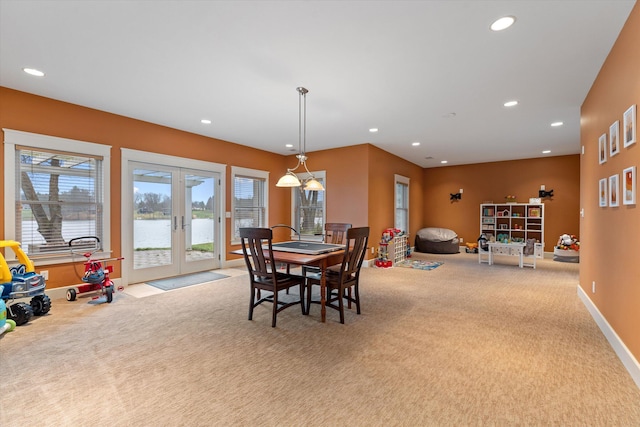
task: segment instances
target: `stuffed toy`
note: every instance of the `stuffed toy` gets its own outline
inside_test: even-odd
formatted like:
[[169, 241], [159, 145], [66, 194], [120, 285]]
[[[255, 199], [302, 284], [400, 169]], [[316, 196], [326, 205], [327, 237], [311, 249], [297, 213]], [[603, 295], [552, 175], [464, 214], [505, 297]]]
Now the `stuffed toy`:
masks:
[[564, 234], [560, 236], [557, 244], [557, 248], [565, 250], [572, 250], [579, 251], [580, 243], [575, 235]]
[[482, 233], [477, 240], [478, 246], [480, 250], [484, 251], [488, 251], [489, 247], [488, 245], [488, 241], [487, 237], [485, 233]]

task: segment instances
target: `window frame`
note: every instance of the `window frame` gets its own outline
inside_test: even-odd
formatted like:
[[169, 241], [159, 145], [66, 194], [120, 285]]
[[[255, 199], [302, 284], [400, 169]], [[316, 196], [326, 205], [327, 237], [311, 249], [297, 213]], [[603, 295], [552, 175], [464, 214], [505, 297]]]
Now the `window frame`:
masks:
[[[300, 229], [297, 218], [299, 218], [298, 209], [300, 197], [300, 191], [302, 191], [302, 187], [293, 187], [291, 194], [291, 227], [300, 232]], [[326, 223], [327, 201], [327, 196], [326, 171], [312, 171], [313, 176], [319, 181], [320, 181], [325, 189], [322, 201], [322, 222], [321, 227], [323, 231]], [[298, 238], [311, 241], [322, 241], [322, 235], [319, 236], [314, 234], [303, 234], [301, 232], [299, 236], [294, 234], [291, 235], [292, 240], [297, 240]], [[303, 180], [309, 177], [309, 174], [305, 173], [299, 173], [298, 177]]]
[[235, 219], [236, 215], [235, 198], [235, 177], [243, 177], [255, 179], [263, 181], [264, 220], [265, 224], [259, 226], [262, 227], [269, 228], [269, 172], [261, 170], [232, 166], [231, 169], [231, 207], [230, 211], [231, 215], [231, 244], [240, 244], [241, 240], [239, 235], [235, 235]]
[[[81, 156], [94, 157], [102, 157], [101, 176], [97, 178], [102, 180], [102, 217], [98, 220], [103, 223], [101, 241], [102, 253], [111, 253], [110, 203], [111, 189], [110, 191], [111, 146], [107, 145], [15, 130], [3, 128], [4, 136], [4, 165], [5, 177], [16, 177], [16, 146], [24, 147], [24, 148], [51, 152], [60, 151]], [[5, 221], [4, 230], [5, 240], [16, 240], [16, 184], [14, 179], [4, 179], [5, 200], [4, 215]], [[29, 256], [35, 264], [41, 265], [57, 264], [78, 261], [70, 254], [63, 254], [59, 252], [48, 254], [34, 254]], [[9, 253], [8, 261], [16, 260]]]
[[[407, 230], [401, 230], [408, 234], [410, 233], [409, 227], [409, 223], [410, 191], [410, 178], [401, 175], [395, 174], [394, 177], [394, 228], [401, 229], [397, 223], [398, 209], [402, 209], [405, 213], [406, 226]], [[400, 207], [396, 206], [398, 198], [398, 184], [405, 185], [406, 187], [406, 207]]]

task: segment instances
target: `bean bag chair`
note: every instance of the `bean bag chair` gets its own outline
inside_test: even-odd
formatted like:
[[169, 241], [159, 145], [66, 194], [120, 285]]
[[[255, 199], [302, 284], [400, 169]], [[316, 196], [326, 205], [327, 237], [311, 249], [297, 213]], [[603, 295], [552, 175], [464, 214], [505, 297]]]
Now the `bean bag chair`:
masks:
[[457, 235], [454, 231], [445, 228], [427, 227], [418, 231], [415, 238], [414, 250], [417, 252], [441, 254], [448, 254], [459, 253], [459, 240]]

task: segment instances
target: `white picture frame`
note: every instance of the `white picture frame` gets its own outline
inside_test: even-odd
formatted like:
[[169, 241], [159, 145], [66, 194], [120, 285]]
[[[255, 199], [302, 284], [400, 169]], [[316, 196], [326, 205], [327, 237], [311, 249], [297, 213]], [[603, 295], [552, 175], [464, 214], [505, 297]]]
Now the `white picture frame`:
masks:
[[619, 129], [619, 121], [615, 121], [609, 128], [609, 156], [612, 157], [620, 152]]
[[619, 205], [619, 174], [615, 174], [609, 177], [609, 207], [618, 207]]
[[637, 180], [636, 175], [636, 166], [632, 166], [623, 170], [622, 177], [622, 196], [624, 205], [636, 205], [636, 184]]
[[602, 134], [599, 138], [598, 146], [599, 160], [599, 164], [604, 164], [607, 160], [607, 138], [606, 134]]
[[636, 120], [636, 106], [635, 104], [630, 107], [625, 112], [623, 116], [623, 145], [625, 148], [628, 147], [636, 142], [636, 135], [637, 131]]
[[608, 186], [607, 179], [603, 178], [599, 180], [599, 206], [602, 207], [607, 207], [608, 205]]

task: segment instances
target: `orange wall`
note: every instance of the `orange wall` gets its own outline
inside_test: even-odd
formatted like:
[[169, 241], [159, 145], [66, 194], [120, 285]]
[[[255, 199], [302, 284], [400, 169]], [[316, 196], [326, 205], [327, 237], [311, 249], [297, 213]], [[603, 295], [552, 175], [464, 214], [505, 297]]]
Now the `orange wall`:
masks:
[[[621, 146], [619, 154], [609, 159], [601, 166], [598, 161], [598, 140], [601, 134], [608, 134], [610, 125], [619, 119], [622, 136], [623, 114], [632, 104], [640, 107], [640, 2], [634, 8], [595, 81], [582, 106], [581, 115], [581, 143], [586, 151], [581, 160], [581, 204], [586, 213], [581, 225], [582, 244], [581, 253], [580, 285], [637, 360], [640, 360], [640, 252], [637, 241], [640, 236], [640, 212], [637, 205], [629, 206], [621, 203], [619, 207], [599, 208], [598, 189], [599, 180], [615, 174], [621, 175], [623, 169], [634, 165], [640, 173], [640, 140], [626, 149]], [[596, 281], [596, 292], [592, 294], [592, 284]], [[636, 138], [640, 139], [640, 131], [636, 128]], [[640, 195], [636, 189], [636, 199], [640, 203]], [[635, 123], [640, 127], [640, 114]]]
[[378, 244], [384, 230], [394, 226], [394, 175], [398, 174], [410, 179], [410, 224], [409, 233], [416, 231], [422, 222], [422, 202], [423, 198], [422, 175], [422, 168], [376, 147], [369, 144], [362, 144], [353, 146], [309, 153], [309, 167], [313, 170], [327, 170], [327, 222], [346, 222], [358, 226], [370, 226], [369, 248], [366, 259], [374, 258], [371, 248], [377, 253]]
[[309, 153], [308, 166], [314, 170], [326, 170], [327, 206], [326, 218], [327, 222], [339, 222], [350, 223], [355, 227], [368, 226], [367, 191], [367, 163], [359, 160], [366, 157], [367, 145], [357, 145], [330, 150], [325, 150]]
[[[269, 171], [271, 177], [278, 178], [287, 167], [286, 158], [282, 156], [228, 142], [197, 135], [137, 120], [0, 87], [0, 127], [5, 128], [108, 145], [112, 145], [111, 198], [111, 241], [114, 256], [121, 256], [121, 226], [120, 222], [121, 200], [121, 177], [120, 148], [126, 148], [182, 157], [187, 157], [211, 162]], [[290, 223], [290, 192], [269, 191], [269, 218], [272, 223]], [[46, 285], [51, 288], [69, 285], [78, 281], [77, 271], [69, 265], [48, 265], [50, 278]], [[4, 175], [0, 182], [0, 213], [2, 220], [0, 239], [4, 239]], [[227, 167], [227, 186], [225, 190], [227, 208], [231, 206], [231, 168]], [[225, 243], [230, 242], [231, 224], [227, 218]], [[0, 150], [0, 163], [4, 163], [4, 150]], [[227, 250], [233, 249], [228, 245]]]
[[409, 233], [409, 239], [420, 228], [423, 221], [422, 207], [424, 198], [424, 192], [422, 174], [422, 168], [374, 146], [368, 144], [369, 192], [368, 196], [369, 216], [369, 222], [371, 229], [371, 236], [372, 244], [377, 246], [385, 229], [394, 227], [395, 217], [395, 174], [409, 178], [409, 230], [404, 230]]
[[[439, 227], [452, 229], [467, 242], [475, 242], [480, 234], [480, 204], [484, 202], [495, 203], [505, 203], [505, 195], [516, 195], [518, 202], [527, 203], [531, 197], [538, 197], [539, 188], [543, 183], [548, 191], [554, 189], [554, 197], [543, 199], [545, 206], [545, 251], [552, 252], [560, 234], [579, 234], [580, 159], [578, 155], [570, 155], [478, 164], [424, 169], [423, 173], [425, 186], [424, 217], [425, 221], [422, 227]], [[462, 198], [458, 201], [450, 201], [450, 193], [456, 193], [463, 188]]]
[[[307, 167], [313, 172], [320, 171], [326, 171], [327, 209], [326, 216], [326, 222], [350, 223], [355, 227], [368, 226], [367, 189], [367, 172], [366, 163], [358, 160], [365, 158], [367, 151], [367, 145], [358, 145], [348, 147], [312, 152], [308, 153]], [[276, 189], [270, 191], [280, 192], [290, 199], [290, 188]], [[295, 166], [297, 159], [293, 156], [289, 156], [286, 161], [290, 168]], [[291, 224], [288, 218], [285, 223]]]

